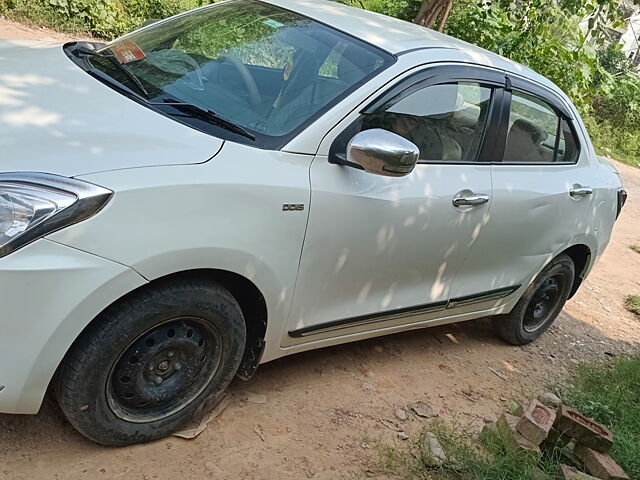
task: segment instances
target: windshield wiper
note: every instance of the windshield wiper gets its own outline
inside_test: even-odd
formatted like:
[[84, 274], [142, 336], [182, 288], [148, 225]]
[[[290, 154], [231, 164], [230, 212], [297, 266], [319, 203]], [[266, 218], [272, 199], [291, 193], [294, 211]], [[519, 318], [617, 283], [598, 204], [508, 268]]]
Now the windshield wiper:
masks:
[[200, 105], [180, 101], [169, 98], [165, 98], [162, 102], [146, 102], [150, 105], [159, 106], [173, 106], [179, 108], [189, 109], [202, 119], [245, 137], [253, 141], [257, 140], [255, 136], [241, 126], [221, 117], [212, 110], [199, 106]]
[[150, 96], [148, 92], [136, 75], [123, 63], [119, 61], [115, 55], [101, 52], [82, 46], [76, 46], [76, 52], [83, 55], [99, 57], [100, 58], [104, 58], [110, 61], [115, 66], [121, 70], [136, 86], [147, 98]]

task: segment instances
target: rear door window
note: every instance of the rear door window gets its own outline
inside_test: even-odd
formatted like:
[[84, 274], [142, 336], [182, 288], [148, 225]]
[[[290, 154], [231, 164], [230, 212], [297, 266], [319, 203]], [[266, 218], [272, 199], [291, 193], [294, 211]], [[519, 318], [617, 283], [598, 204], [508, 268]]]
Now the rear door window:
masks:
[[524, 93], [514, 91], [512, 95], [504, 157], [504, 162], [509, 163], [574, 163], [578, 157], [578, 149], [574, 134], [568, 121], [550, 105], [537, 97]]

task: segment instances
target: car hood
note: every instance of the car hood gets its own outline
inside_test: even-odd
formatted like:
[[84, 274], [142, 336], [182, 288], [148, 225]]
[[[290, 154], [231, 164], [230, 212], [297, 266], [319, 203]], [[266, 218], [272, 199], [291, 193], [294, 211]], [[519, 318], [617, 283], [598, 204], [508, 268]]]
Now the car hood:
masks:
[[9, 41], [0, 41], [0, 171], [37, 171], [72, 176], [111, 170], [160, 165], [200, 163], [207, 161], [220, 150], [223, 140], [205, 134], [170, 119], [129, 99], [90, 76], [68, 58], [60, 45]]

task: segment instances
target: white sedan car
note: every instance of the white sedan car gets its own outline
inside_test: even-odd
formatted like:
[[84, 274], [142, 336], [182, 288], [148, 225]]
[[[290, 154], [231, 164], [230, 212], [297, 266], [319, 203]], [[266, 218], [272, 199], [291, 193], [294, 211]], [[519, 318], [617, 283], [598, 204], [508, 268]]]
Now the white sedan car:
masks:
[[125, 445], [160, 438], [183, 426], [205, 406], [216, 402], [235, 375], [248, 380], [260, 364], [297, 352], [428, 326], [492, 316], [498, 335], [517, 346], [532, 341], [548, 329], [606, 247], [626, 195], [614, 169], [597, 157], [579, 114], [566, 95], [545, 78], [509, 60], [441, 34], [391, 18], [321, 0], [229, 0], [157, 22], [107, 44], [81, 42], [46, 48], [8, 42], [0, 44], [0, 294], [0, 412], [34, 414], [51, 384], [66, 417], [85, 436], [104, 445]]

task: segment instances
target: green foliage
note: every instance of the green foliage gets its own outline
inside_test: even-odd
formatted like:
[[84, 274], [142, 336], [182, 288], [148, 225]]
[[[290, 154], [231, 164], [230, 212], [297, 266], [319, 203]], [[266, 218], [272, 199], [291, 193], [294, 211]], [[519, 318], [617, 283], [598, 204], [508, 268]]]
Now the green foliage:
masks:
[[613, 125], [617, 122], [615, 118], [604, 120], [596, 120], [592, 115], [583, 115], [583, 119], [595, 147], [598, 152], [609, 155], [629, 165], [636, 167], [640, 167], [640, 133], [638, 127], [623, 128]]
[[367, 9], [390, 16], [409, 21], [414, 19], [420, 8], [421, 0], [363, 0], [362, 3]]
[[626, 298], [625, 305], [628, 310], [638, 316], [640, 316], [640, 296], [636, 295], [631, 295]]
[[521, 63], [546, 76], [568, 93], [580, 108], [585, 109], [592, 94], [592, 76], [597, 66], [596, 51], [585, 39], [577, 24], [577, 19], [561, 8], [553, 0], [532, 0], [525, 2], [519, 2], [504, 6], [499, 2], [484, 3], [473, 0], [459, 0], [448, 22], [446, 32], [451, 35], [476, 44]]
[[13, 18], [65, 31], [76, 33], [86, 33], [100, 38], [111, 39], [138, 27], [148, 19], [163, 18], [206, 4], [214, 2], [205, 0], [23, 0], [0, 0], [0, 12]]
[[552, 80], [570, 96], [583, 115], [599, 152], [613, 155], [629, 164], [637, 166], [640, 161], [640, 78], [632, 72], [631, 65], [617, 46], [595, 48], [593, 43], [587, 40], [578, 25], [580, 19], [592, 15], [591, 30], [597, 45], [604, 39], [604, 23], [618, 21], [619, 11], [611, 8], [610, 0], [590, 0], [586, 2], [570, 0], [559, 2], [552, 0], [503, 1], [487, 2], [480, 0], [458, 0], [447, 25], [447, 33], [526, 65]]

